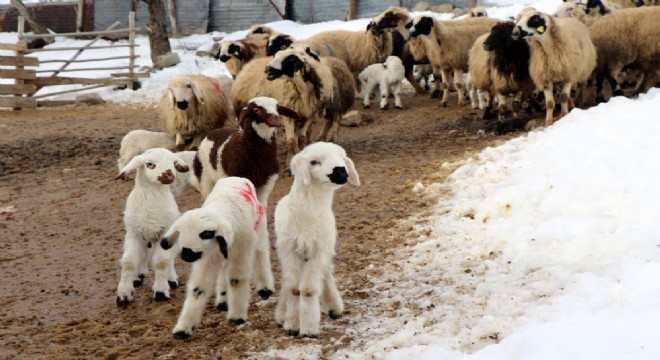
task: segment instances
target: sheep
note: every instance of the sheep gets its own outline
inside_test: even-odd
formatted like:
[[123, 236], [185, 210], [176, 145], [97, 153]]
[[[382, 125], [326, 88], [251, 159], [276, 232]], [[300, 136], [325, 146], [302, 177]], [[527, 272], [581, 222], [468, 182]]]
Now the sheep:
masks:
[[656, 83], [654, 81], [656, 69], [660, 66], [660, 42], [656, 40], [660, 37], [660, 26], [658, 22], [660, 18], [660, 7], [643, 7], [617, 10], [594, 23], [590, 29], [591, 40], [596, 47], [597, 55], [597, 65], [595, 71], [596, 89], [598, 101], [603, 101], [602, 90], [603, 79], [608, 79], [613, 96], [623, 95], [616, 79], [623, 68], [627, 65], [639, 66], [644, 74], [644, 78], [639, 87], [639, 91], [645, 91]]
[[566, 18], [572, 17], [584, 22], [584, 18], [586, 14], [583, 4], [573, 1], [564, 1], [558, 7], [554, 15], [555, 17]]
[[571, 18], [554, 18], [547, 14], [540, 12], [527, 12], [521, 17], [512, 33], [513, 39], [525, 38], [530, 46], [530, 76], [538, 90], [543, 90], [546, 102], [546, 110], [545, 125], [549, 127], [553, 122], [554, 97], [553, 90], [554, 84], [561, 84], [561, 118], [568, 113], [571, 88], [574, 84], [586, 83], [596, 66], [596, 50], [589, 36], [589, 29], [579, 21]]
[[656, 6], [660, 5], [660, 0], [637, 0], [635, 3], [636, 8], [637, 7], [646, 6]]
[[276, 206], [275, 217], [276, 246], [282, 272], [281, 289], [275, 315], [276, 320], [291, 336], [302, 335], [306, 337], [317, 337], [320, 333], [319, 327], [321, 308], [334, 320], [343, 314], [344, 306], [333, 275], [333, 263], [337, 233], [332, 206], [334, 192], [347, 183], [356, 186], [360, 186], [360, 179], [353, 162], [346, 154], [345, 150], [336, 144], [321, 142], [317, 142], [306, 147], [291, 160], [291, 168], [294, 174], [294, 180], [289, 194], [282, 198]]
[[178, 150], [184, 150], [185, 138], [192, 137], [192, 141], [188, 147], [189, 151], [196, 149], [206, 133], [213, 129], [222, 127], [228, 117], [228, 103], [219, 79], [213, 78], [198, 74], [191, 74], [173, 77], [168, 83], [168, 88], [164, 91], [159, 105], [160, 119], [165, 131], [169, 134], [175, 136], [175, 144]]
[[157, 132], [139, 129], [141, 130], [133, 130], [129, 132], [122, 138], [119, 153], [119, 157], [117, 160], [118, 169], [121, 171], [125, 166], [133, 157], [142, 153], [148, 149], [159, 147], [174, 151], [176, 147], [175, 142], [175, 137], [165, 132]]
[[383, 64], [373, 64], [364, 69], [359, 76], [362, 86], [363, 104], [365, 108], [370, 108], [370, 96], [376, 85], [379, 85], [381, 97], [380, 107], [381, 111], [387, 109], [387, 102], [390, 90], [393, 89], [393, 93], [395, 97], [395, 106], [398, 110], [402, 108], [400, 94], [403, 80], [405, 76], [405, 71], [401, 59], [395, 56], [389, 56]]
[[220, 51], [218, 54], [217, 59], [224, 63], [231, 76], [235, 79], [238, 74], [245, 64], [256, 58], [266, 57], [266, 51], [268, 36], [267, 34], [257, 34], [241, 40], [226, 40], [221, 42]]
[[454, 82], [458, 95], [458, 104], [462, 107], [465, 103], [462, 83], [463, 73], [468, 70], [469, 51], [477, 37], [487, 32], [496, 24], [497, 20], [485, 17], [472, 18], [452, 21], [440, 21], [428, 16], [417, 16], [411, 26], [410, 37], [420, 37], [425, 41], [430, 61], [434, 69], [434, 73], [440, 73], [442, 77], [442, 87], [444, 91], [441, 102], [441, 106], [447, 106], [450, 70], [454, 70]]
[[185, 262], [193, 263], [186, 291], [186, 298], [176, 325], [172, 332], [175, 339], [183, 340], [191, 337], [200, 324], [205, 306], [216, 283], [223, 282], [231, 285], [227, 290], [229, 324], [238, 325], [245, 323], [248, 313], [250, 282], [256, 250], [260, 243], [269, 242], [266, 227], [266, 213], [264, 207], [257, 199], [254, 186], [249, 180], [238, 177], [228, 177], [219, 180], [201, 207], [187, 211], [171, 225], [160, 241], [160, 248], [168, 250], [176, 246], [181, 248], [181, 257]]
[[488, 17], [488, 15], [486, 9], [483, 7], [473, 7], [475, 8], [470, 8], [467, 15], [469, 18], [480, 17]]
[[523, 94], [529, 94], [535, 89], [529, 73], [530, 48], [525, 39], [513, 40], [511, 36], [516, 24], [512, 22], [501, 22], [494, 26], [490, 32], [479, 37], [470, 51], [469, 75], [474, 86], [483, 93], [485, 101], [480, 103], [480, 109], [485, 110], [484, 117], [488, 119], [490, 110], [490, 89], [498, 101], [499, 119], [503, 120], [506, 110], [506, 93], [515, 93], [513, 104], [513, 112], [516, 119], [521, 108], [521, 102]]
[[175, 181], [177, 172], [188, 172], [188, 167], [183, 160], [165, 148], [153, 148], [146, 151], [130, 160], [122, 170], [117, 178], [123, 178], [127, 173], [136, 170], [135, 186], [127, 198], [124, 214], [124, 222], [126, 230], [124, 245], [124, 252], [120, 260], [121, 268], [121, 277], [118, 285], [116, 302], [118, 307], [126, 307], [133, 299], [134, 288], [142, 285], [147, 271], [146, 259], [150, 256], [155, 274], [155, 279], [152, 287], [156, 301], [168, 300], [170, 296], [170, 288], [179, 285], [174, 265], [174, 251], [166, 251], [155, 246], [163, 233], [179, 216], [178, 208], [169, 186]]

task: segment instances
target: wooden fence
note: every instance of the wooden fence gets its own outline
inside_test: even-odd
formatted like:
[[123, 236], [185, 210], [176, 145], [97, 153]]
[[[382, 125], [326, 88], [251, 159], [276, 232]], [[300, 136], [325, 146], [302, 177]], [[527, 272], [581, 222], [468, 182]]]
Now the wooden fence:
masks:
[[[110, 86], [125, 86], [130, 90], [139, 78], [149, 77], [149, 73], [141, 73], [136, 71], [135, 59], [139, 56], [135, 55], [135, 34], [141, 30], [135, 27], [135, 12], [129, 12], [129, 28], [117, 29], [121, 22], [116, 22], [104, 31], [81, 32], [53, 34], [25, 34], [24, 29], [25, 24], [23, 17], [19, 17], [18, 28], [18, 42], [14, 44], [0, 43], [0, 50], [8, 50], [16, 52], [14, 56], [0, 56], [0, 65], [13, 67], [13, 69], [6, 69], [0, 68], [0, 78], [13, 79], [15, 84], [0, 84], [0, 107], [7, 107], [15, 109], [28, 108], [35, 108], [39, 106], [56, 106], [74, 103], [74, 100], [59, 101], [47, 100], [43, 99], [54, 96]], [[26, 40], [43, 38], [56, 36], [95, 36], [88, 44], [78, 47], [51, 47], [39, 49], [27, 49]], [[82, 59], [77, 59], [83, 52], [110, 48], [115, 49], [128, 49], [128, 55]], [[129, 65], [118, 67], [92, 67], [69, 69], [68, 66], [73, 63], [79, 63], [100, 62], [121, 59], [129, 59]], [[102, 37], [118, 33], [128, 33], [128, 45], [92, 46]], [[37, 52], [60, 51], [75, 50], [75, 54], [71, 58], [50, 60], [40, 62], [38, 58], [29, 55]], [[99, 71], [117, 71], [104, 78], [65, 77], [58, 74], [66, 72]], [[76, 85], [86, 85], [81, 88], [59, 91], [41, 95], [36, 95], [37, 91], [44, 87], [60, 85]], [[58, 69], [54, 70], [39, 69], [40, 65], [46, 63], [63, 63]], [[49, 76], [38, 76], [43, 73], [53, 73]]]

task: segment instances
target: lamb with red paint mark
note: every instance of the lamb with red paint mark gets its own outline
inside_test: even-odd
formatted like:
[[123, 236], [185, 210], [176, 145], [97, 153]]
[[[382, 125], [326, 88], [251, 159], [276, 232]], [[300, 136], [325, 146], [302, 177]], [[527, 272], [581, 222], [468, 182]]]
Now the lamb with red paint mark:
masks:
[[173, 330], [173, 336], [177, 339], [186, 339], [192, 336], [196, 328], [200, 325], [204, 309], [209, 298], [216, 285], [221, 282], [231, 284], [227, 290], [229, 323], [239, 325], [247, 321], [249, 301], [250, 282], [258, 247], [269, 240], [265, 221], [260, 221], [264, 214], [259, 211], [262, 206], [254, 195], [255, 191], [253, 184], [248, 179], [237, 177], [227, 177], [217, 181], [213, 189], [201, 207], [186, 212], [172, 224], [161, 240], [160, 247], [166, 250], [176, 246], [181, 249], [181, 257], [185, 261], [193, 264], [187, 284], [186, 298], [177, 323]]

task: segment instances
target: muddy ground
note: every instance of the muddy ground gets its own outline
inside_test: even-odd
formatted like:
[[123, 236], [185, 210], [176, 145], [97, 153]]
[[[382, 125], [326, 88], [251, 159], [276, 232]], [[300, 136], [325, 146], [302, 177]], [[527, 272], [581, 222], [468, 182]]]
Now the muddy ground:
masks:
[[[136, 290], [136, 300], [126, 309], [117, 309], [115, 298], [124, 231], [122, 218], [125, 201], [133, 183], [112, 180], [117, 173], [116, 158], [121, 137], [131, 129], [159, 129], [156, 109], [108, 105], [0, 112], [0, 269], [2, 284], [0, 288], [0, 358], [106, 358], [244, 358], [272, 348], [280, 349], [303, 342], [321, 344], [323, 357], [331, 356], [336, 350], [350, 345], [352, 338], [344, 332], [349, 323], [360, 318], [360, 308], [368, 306], [375, 293], [371, 293], [366, 266], [384, 264], [413, 228], [398, 222], [427, 208], [432, 204], [410, 190], [416, 181], [442, 181], [441, 163], [462, 159], [486, 147], [520, 134], [494, 135], [494, 124], [481, 120], [478, 113], [467, 108], [441, 108], [426, 96], [404, 97], [405, 110], [360, 110], [367, 120], [367, 125], [340, 129], [340, 142], [355, 162], [363, 184], [360, 188], [346, 186], [338, 192], [334, 202], [339, 238], [336, 262], [336, 276], [339, 288], [347, 304], [345, 316], [337, 321], [322, 317], [322, 337], [314, 340], [289, 337], [276, 327], [273, 317], [277, 294], [265, 302], [253, 294], [247, 323], [238, 327], [229, 326], [223, 314], [208, 305], [202, 324], [192, 339], [184, 342], [172, 338], [171, 333], [184, 299], [185, 285], [173, 290], [171, 302], [157, 303], [152, 300], [149, 275], [145, 286]], [[270, 198], [269, 222], [276, 203], [290, 188], [292, 178], [280, 178]], [[189, 189], [177, 199], [182, 212], [200, 205], [200, 196]], [[178, 259], [176, 268], [184, 285], [189, 267]], [[279, 267], [273, 250], [274, 274], [279, 281]], [[280, 160], [284, 161], [284, 151], [280, 145]], [[479, 129], [486, 129], [485, 135], [478, 135]]]

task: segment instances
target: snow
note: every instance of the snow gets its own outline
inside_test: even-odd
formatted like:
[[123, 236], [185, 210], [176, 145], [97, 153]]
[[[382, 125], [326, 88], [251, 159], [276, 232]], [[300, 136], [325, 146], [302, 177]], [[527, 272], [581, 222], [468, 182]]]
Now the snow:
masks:
[[[431, 216], [417, 216], [405, 221], [416, 226], [406, 240], [406, 246], [396, 252], [386, 268], [366, 267], [374, 275], [372, 292], [380, 294], [369, 303], [347, 301], [351, 313], [344, 333], [354, 339], [350, 347], [333, 354], [333, 358], [374, 359], [660, 359], [660, 343], [655, 339], [660, 318], [660, 174], [660, 121], [660, 90], [655, 89], [633, 100], [618, 97], [588, 110], [576, 109], [547, 129], [534, 131], [494, 148], [487, 149], [460, 164], [438, 163], [438, 170], [455, 169], [446, 183], [417, 183], [410, 190], [438, 200]], [[174, 67], [154, 72], [139, 91], [99, 91], [106, 100], [124, 104], [155, 105], [171, 76], [198, 71], [209, 76], [227, 72], [222, 63], [195, 55], [195, 50], [219, 38], [236, 39], [245, 36], [245, 30], [229, 34], [212, 33], [171, 40], [172, 49], [179, 54], [182, 62]], [[322, 31], [339, 29], [361, 31], [367, 26], [368, 18], [348, 22], [338, 21], [304, 25], [284, 20], [267, 24], [277, 30], [304, 39]], [[545, 12], [554, 12], [561, 0], [522, 1], [492, 0], [485, 3], [490, 16], [504, 19], [531, 5]], [[301, 340], [299, 344], [283, 350], [272, 349], [260, 354], [249, 354], [257, 358], [315, 358], [324, 352], [318, 342]], [[147, 37], [138, 36], [139, 66], [151, 66]], [[73, 52], [57, 51], [34, 54], [42, 60], [68, 58]], [[107, 77], [112, 70], [64, 73], [68, 76]], [[59, 38], [51, 47], [81, 46], [88, 41]], [[83, 54], [81, 58], [118, 56], [118, 50], [98, 51], [94, 55]], [[0, 33], [0, 42], [16, 42], [16, 33]], [[125, 66], [128, 61], [107, 61], [101, 67]], [[65, 89], [50, 86], [38, 94]], [[45, 64], [40, 69], [55, 69], [61, 64]], [[324, 320], [323, 327], [337, 326]], [[450, 14], [438, 14], [439, 18], [449, 18]], [[73, 98], [74, 94], [56, 98]]]

